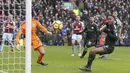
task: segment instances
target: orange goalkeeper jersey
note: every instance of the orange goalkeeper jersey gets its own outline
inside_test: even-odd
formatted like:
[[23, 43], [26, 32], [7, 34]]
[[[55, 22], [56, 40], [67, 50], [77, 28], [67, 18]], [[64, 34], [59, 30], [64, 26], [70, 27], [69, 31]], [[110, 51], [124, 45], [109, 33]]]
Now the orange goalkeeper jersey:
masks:
[[[32, 31], [31, 29], [32, 36], [31, 34], [32, 37], [31, 38], [32, 42], [34, 40], [39, 40], [39, 38], [36, 33], [36, 29], [37, 27], [41, 29], [42, 31], [46, 33], [47, 32], [49, 31], [45, 28], [45, 27], [40, 24], [40, 22], [34, 19], [32, 19]], [[22, 22], [19, 30], [16, 36], [16, 42], [17, 44], [22, 33], [25, 34], [26, 29], [26, 25], [24, 21], [23, 24]]]

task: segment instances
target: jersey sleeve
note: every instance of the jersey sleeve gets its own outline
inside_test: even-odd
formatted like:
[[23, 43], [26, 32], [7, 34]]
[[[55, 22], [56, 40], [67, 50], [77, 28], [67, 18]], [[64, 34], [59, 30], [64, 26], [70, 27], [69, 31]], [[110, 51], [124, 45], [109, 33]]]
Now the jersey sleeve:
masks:
[[83, 31], [84, 32], [88, 31], [87, 30], [87, 25], [86, 25]]
[[122, 27], [122, 23], [117, 17], [116, 21], [118, 26], [121, 27]]
[[43, 26], [41, 24], [38, 20], [37, 23], [37, 27], [41, 29], [44, 33], [48, 32], [48, 30]]
[[81, 21], [82, 27], [82, 29], [86, 28], [84, 27], [84, 23], [82, 22]]
[[16, 41], [15, 39], [16, 45], [19, 41], [19, 39], [25, 28], [25, 26], [24, 28], [25, 23], [26, 22], [22, 23], [19, 29], [19, 30], [16, 35]]

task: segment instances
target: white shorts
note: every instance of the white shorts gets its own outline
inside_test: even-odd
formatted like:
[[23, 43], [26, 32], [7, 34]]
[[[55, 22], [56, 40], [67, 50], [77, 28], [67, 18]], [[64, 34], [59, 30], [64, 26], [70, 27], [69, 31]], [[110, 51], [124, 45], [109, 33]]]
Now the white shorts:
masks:
[[74, 34], [72, 36], [72, 40], [75, 40], [82, 39], [82, 35]]
[[11, 33], [3, 33], [2, 39], [7, 40], [12, 40], [13, 38], [13, 34]]

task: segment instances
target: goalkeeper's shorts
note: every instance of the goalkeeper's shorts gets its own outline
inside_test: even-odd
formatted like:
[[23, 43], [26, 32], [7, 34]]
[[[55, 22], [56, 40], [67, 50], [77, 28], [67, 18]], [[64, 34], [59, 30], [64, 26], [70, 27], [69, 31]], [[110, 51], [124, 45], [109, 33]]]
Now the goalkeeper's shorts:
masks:
[[32, 47], [35, 49], [33, 50], [37, 50], [39, 47], [43, 46], [42, 42], [39, 40], [32, 40]]

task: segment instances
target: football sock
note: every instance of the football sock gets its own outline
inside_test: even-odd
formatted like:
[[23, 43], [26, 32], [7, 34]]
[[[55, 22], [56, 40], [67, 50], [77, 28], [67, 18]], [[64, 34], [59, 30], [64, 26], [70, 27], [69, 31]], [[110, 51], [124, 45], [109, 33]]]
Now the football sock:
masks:
[[79, 43], [78, 46], [78, 53], [81, 53], [81, 43]]
[[44, 55], [43, 53], [43, 55], [39, 54], [38, 54], [38, 59], [37, 63], [39, 63], [40, 64], [42, 59]]
[[14, 47], [13, 43], [10, 43], [11, 48], [13, 51]]
[[88, 58], [88, 62], [86, 66], [87, 67], [91, 68], [92, 63], [95, 58], [96, 54], [92, 54], [90, 53]]
[[82, 54], [82, 58], [83, 57], [86, 55], [87, 51], [85, 49]]
[[72, 43], [72, 54], [75, 54], [75, 47]]
[[0, 51], [3, 51], [4, 46], [3, 42], [0, 49]]

